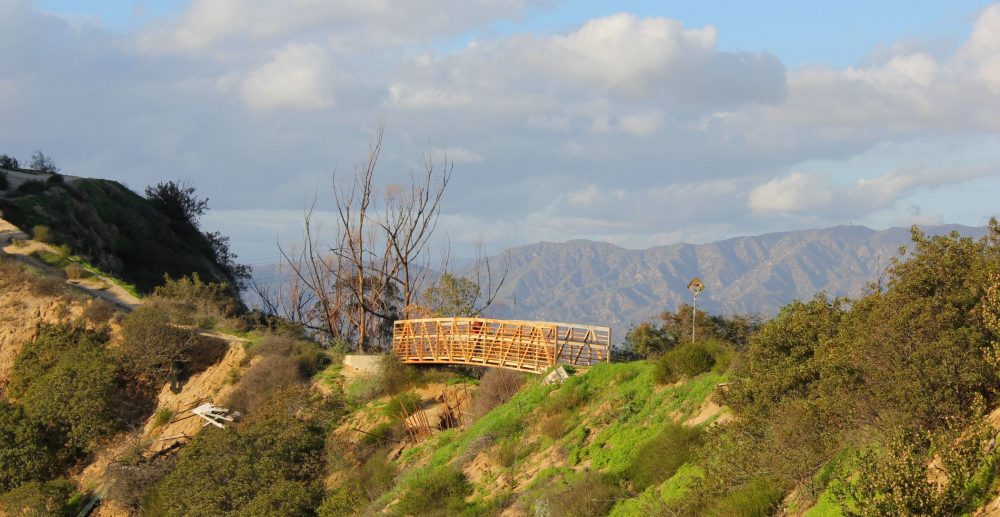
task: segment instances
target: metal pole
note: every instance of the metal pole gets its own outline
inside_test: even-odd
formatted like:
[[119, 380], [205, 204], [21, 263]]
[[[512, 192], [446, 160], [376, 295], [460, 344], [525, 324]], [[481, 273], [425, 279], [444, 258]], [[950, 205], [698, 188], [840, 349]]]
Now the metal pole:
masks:
[[692, 344], [695, 340], [695, 327], [696, 323], [697, 301], [697, 295], [693, 295], [693, 300], [692, 323]]

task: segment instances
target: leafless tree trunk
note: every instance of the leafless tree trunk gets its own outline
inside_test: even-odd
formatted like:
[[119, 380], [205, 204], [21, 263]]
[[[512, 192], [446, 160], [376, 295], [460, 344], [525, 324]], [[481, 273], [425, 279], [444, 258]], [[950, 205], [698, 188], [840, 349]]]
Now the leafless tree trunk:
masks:
[[441, 168], [437, 169], [432, 155], [429, 151], [425, 157], [424, 169], [420, 175], [412, 174], [409, 190], [400, 185], [392, 185], [386, 189], [384, 214], [378, 222], [393, 253], [399, 275], [397, 280], [402, 290], [403, 317], [408, 317], [409, 308], [414, 302], [428, 270], [429, 262], [419, 262], [425, 256], [429, 240], [435, 230], [440, 212], [441, 200], [451, 177], [453, 166], [444, 156]]
[[[359, 354], [370, 349], [402, 309], [405, 317], [408, 310], [419, 298], [429, 267], [428, 248], [438, 223], [443, 196], [451, 177], [453, 166], [446, 158], [438, 165], [431, 154], [426, 155], [422, 170], [412, 174], [410, 185], [391, 185], [383, 190], [375, 187], [376, 171], [383, 145], [384, 125], [380, 124], [373, 137], [366, 157], [354, 170], [353, 177], [341, 183], [336, 173], [333, 174], [334, 238], [329, 244], [323, 244], [315, 220], [315, 200], [305, 213], [303, 241], [300, 246], [280, 247], [284, 266], [289, 268], [291, 276], [287, 289], [274, 292], [254, 284], [267, 312], [283, 313], [291, 320], [301, 322], [310, 330], [328, 335], [331, 339], [354, 338]], [[475, 281], [481, 288], [482, 298], [476, 307], [484, 311], [494, 300], [506, 277], [506, 266], [499, 274], [479, 246], [477, 250]]]

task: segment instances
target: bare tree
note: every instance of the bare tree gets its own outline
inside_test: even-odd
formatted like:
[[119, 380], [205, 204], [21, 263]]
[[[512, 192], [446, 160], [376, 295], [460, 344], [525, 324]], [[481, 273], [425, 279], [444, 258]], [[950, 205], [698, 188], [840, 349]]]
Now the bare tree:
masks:
[[[422, 169], [411, 174], [409, 185], [393, 185], [380, 189], [375, 186], [376, 172], [383, 145], [384, 125], [379, 123], [365, 158], [354, 170], [353, 176], [346, 180], [333, 173], [334, 228], [332, 241], [323, 240], [316, 221], [316, 197], [304, 214], [304, 230], [301, 244], [279, 247], [289, 278], [285, 286], [274, 288], [255, 284], [254, 290], [261, 299], [262, 310], [302, 324], [307, 329], [334, 339], [354, 340], [360, 353], [384, 343], [396, 318], [408, 316], [409, 307], [419, 299], [429, 267], [428, 248], [437, 225], [444, 193], [451, 179], [453, 165], [446, 158], [438, 165], [430, 152], [425, 157]], [[506, 268], [498, 275], [479, 244], [474, 279], [477, 286], [485, 286], [475, 302], [480, 312], [493, 302], [506, 276]]]
[[425, 253], [431, 236], [436, 228], [442, 198], [451, 177], [453, 166], [445, 156], [440, 170], [436, 169], [432, 153], [428, 152], [425, 157], [424, 169], [420, 175], [412, 174], [409, 189], [399, 185], [393, 185], [386, 189], [384, 215], [377, 223], [382, 228], [393, 255], [399, 275], [396, 279], [402, 289], [402, 303], [405, 317], [409, 316], [408, 309], [414, 302], [429, 268]]

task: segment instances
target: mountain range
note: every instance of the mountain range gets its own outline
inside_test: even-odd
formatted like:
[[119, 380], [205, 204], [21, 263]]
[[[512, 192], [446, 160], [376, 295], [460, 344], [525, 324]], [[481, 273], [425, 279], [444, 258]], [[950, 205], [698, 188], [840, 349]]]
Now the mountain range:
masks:
[[[490, 313], [495, 316], [534, 320], [544, 320], [609, 325], [614, 329], [616, 342], [630, 326], [692, 301], [686, 285], [697, 275], [706, 287], [698, 300], [698, 306], [713, 313], [773, 316], [782, 306], [797, 299], [809, 299], [821, 291], [833, 296], [857, 296], [884, 272], [893, 257], [899, 257], [900, 247], [910, 243], [910, 228], [895, 228], [879, 231], [860, 226], [839, 226], [823, 229], [803, 230], [733, 238], [707, 244], [674, 244], [639, 250], [623, 248], [609, 243], [580, 240], [557, 243], [544, 242], [508, 249], [508, 276]], [[938, 235], [956, 231], [963, 235], [977, 238], [987, 233], [985, 228], [954, 225], [921, 228], [927, 234]], [[492, 258], [495, 263], [503, 260], [502, 255]]]

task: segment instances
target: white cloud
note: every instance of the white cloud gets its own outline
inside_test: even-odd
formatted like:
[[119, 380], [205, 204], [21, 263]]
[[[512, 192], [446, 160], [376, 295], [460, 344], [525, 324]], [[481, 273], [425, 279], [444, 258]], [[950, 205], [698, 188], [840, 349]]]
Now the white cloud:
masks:
[[994, 93], [1000, 93], [1000, 5], [994, 5], [985, 9], [977, 20], [974, 26], [968, 42], [962, 50], [960, 55], [970, 63], [979, 79], [986, 83]]
[[619, 124], [622, 130], [628, 133], [639, 136], [645, 136], [654, 132], [660, 128], [662, 123], [660, 115], [656, 113], [639, 114], [627, 115], [620, 117]]
[[483, 23], [518, 16], [532, 0], [431, 0], [416, 2], [401, 0], [342, 0], [335, 2], [316, 0], [287, 0], [280, 2], [265, 0], [193, 0], [185, 11], [177, 18], [150, 28], [140, 36], [140, 49], [152, 53], [202, 53], [206, 51], [238, 52], [247, 48], [293, 38], [314, 37], [346, 53], [397, 46], [415, 42], [430, 41], [441, 37], [460, 33]]
[[431, 152], [432, 158], [436, 161], [446, 161], [457, 164], [464, 164], [479, 163], [483, 162], [483, 156], [469, 149], [461, 147], [447, 147], [445, 148], [433, 148]]
[[526, 42], [525, 57], [535, 61], [542, 68], [601, 84], [605, 89], [633, 94], [647, 94], [658, 80], [663, 79], [684, 60], [694, 55], [702, 55], [714, 51], [716, 35], [714, 27], [709, 26], [702, 29], [684, 29], [680, 21], [664, 18], [642, 18], [626, 12], [589, 21], [576, 31], [563, 36], [554, 36]]
[[243, 100], [253, 108], [265, 110], [283, 108], [301, 110], [313, 110], [333, 107], [333, 95], [327, 79], [327, 57], [321, 48], [313, 45], [290, 44], [282, 49], [273, 53], [271, 61], [250, 72], [242, 83], [241, 94]]
[[834, 184], [832, 175], [825, 173], [808, 174], [800, 172], [794, 172], [782, 178], [775, 178], [753, 188], [748, 194], [747, 205], [750, 210], [759, 214], [789, 213], [822, 214], [834, 213], [840, 216], [860, 218], [893, 205], [899, 198], [919, 190], [957, 184], [997, 173], [1000, 169], [997, 163], [974, 167], [917, 169], [902, 169], [872, 178], [861, 178], [848, 185]]
[[794, 172], [783, 178], [775, 178], [751, 190], [748, 195], [747, 204], [752, 211], [759, 213], [777, 213], [805, 211], [819, 207], [826, 207], [832, 202], [833, 196], [827, 186], [829, 179], [829, 175], [809, 175], [798, 172]]

